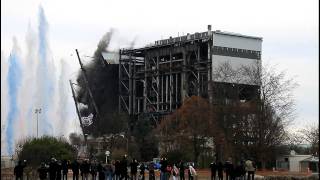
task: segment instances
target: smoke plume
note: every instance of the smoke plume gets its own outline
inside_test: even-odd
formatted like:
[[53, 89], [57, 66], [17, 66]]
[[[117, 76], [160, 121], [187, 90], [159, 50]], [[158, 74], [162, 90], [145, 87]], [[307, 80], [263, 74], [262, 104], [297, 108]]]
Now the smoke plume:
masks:
[[21, 76], [20, 55], [20, 51], [16, 38], [14, 38], [13, 41], [13, 46], [9, 59], [9, 63], [7, 80], [8, 84], [8, 94], [9, 100], [8, 98], [9, 110], [7, 116], [6, 138], [7, 142], [7, 151], [9, 154], [13, 154], [14, 150], [14, 138], [15, 140], [14, 133], [14, 127], [16, 124], [17, 119], [19, 111], [18, 105], [17, 102], [18, 91], [20, 86], [21, 86]]

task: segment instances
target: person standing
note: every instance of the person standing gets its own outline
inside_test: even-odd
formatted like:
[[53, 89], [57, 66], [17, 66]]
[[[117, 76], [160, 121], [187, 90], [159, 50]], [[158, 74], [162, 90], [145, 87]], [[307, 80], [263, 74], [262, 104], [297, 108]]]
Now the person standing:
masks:
[[105, 173], [104, 172], [105, 170], [102, 164], [102, 162], [99, 162], [97, 169], [98, 171], [99, 180], [105, 180]]
[[221, 161], [219, 161], [217, 165], [218, 174], [218, 178], [219, 180], [223, 180], [223, 165]]
[[83, 164], [83, 174], [84, 180], [88, 180], [90, 171], [90, 164], [88, 159], [86, 159]]
[[62, 164], [60, 160], [58, 160], [57, 162], [56, 169], [57, 167], [56, 172], [56, 178], [57, 180], [61, 180], [62, 175], [61, 177], [62, 171]]
[[171, 164], [168, 164], [166, 169], [165, 176], [167, 180], [169, 180], [171, 175], [172, 171], [173, 168], [172, 168]]
[[[254, 162], [251, 160], [253, 158], [249, 158], [245, 163], [245, 168], [248, 174], [247, 180], [251, 180], [250, 179], [254, 180], [255, 168]], [[249, 177], [251, 176], [252, 178]]]
[[49, 176], [50, 180], [56, 180], [57, 170], [57, 161], [56, 159], [52, 157], [51, 160], [50, 164], [49, 165]]
[[113, 174], [112, 170], [112, 166], [109, 160], [108, 160], [106, 165], [105, 168], [105, 179], [110, 180], [112, 180], [112, 172]]
[[79, 170], [80, 166], [77, 160], [74, 160], [72, 164], [71, 163], [71, 167], [73, 174], [73, 180], [78, 180], [79, 178]]
[[128, 174], [127, 169], [128, 162], [127, 159], [127, 155], [124, 155], [123, 158], [120, 163], [121, 165], [121, 175], [120, 180], [122, 180], [124, 178], [126, 180], [127, 180], [128, 175], [127, 172]]
[[120, 179], [121, 169], [121, 165], [119, 160], [116, 160], [115, 165], [115, 180], [119, 180]]
[[47, 173], [48, 169], [45, 167], [45, 163], [43, 161], [40, 166], [37, 171], [38, 171], [39, 176], [40, 180], [44, 180], [47, 179]]
[[215, 180], [216, 178], [217, 166], [216, 162], [213, 161], [210, 165], [211, 175], [211, 180]]
[[194, 180], [196, 175], [197, 175], [196, 171], [191, 163], [189, 166], [189, 180]]
[[180, 160], [179, 165], [179, 172], [180, 180], [185, 180], [185, 169], [186, 169], [184, 164], [182, 160]]
[[174, 163], [172, 170], [173, 180], [177, 180], [179, 176], [179, 170], [175, 164]]
[[141, 163], [140, 166], [139, 170], [140, 168], [140, 176], [141, 178], [139, 179], [144, 180], [145, 180], [145, 167], [144, 163]]
[[96, 180], [97, 172], [97, 165], [96, 161], [93, 161], [90, 165], [90, 172], [92, 176], [92, 180]]
[[16, 176], [16, 180], [23, 180], [23, 171], [26, 166], [26, 161], [25, 159], [23, 164], [21, 160], [19, 160], [17, 166], [15, 166], [14, 171], [14, 175]]
[[155, 165], [152, 161], [151, 164], [150, 162], [148, 166], [149, 174], [149, 180], [155, 180], [155, 174], [154, 167]]
[[233, 176], [234, 167], [230, 156], [227, 161], [225, 163], [226, 180], [232, 180], [234, 179]]
[[136, 159], [133, 158], [132, 162], [130, 164], [130, 169], [131, 179], [133, 180], [137, 180], [137, 168], [138, 164], [136, 160]]
[[166, 174], [166, 172], [168, 164], [167, 159], [166, 158], [162, 158], [160, 162], [161, 165], [160, 170], [161, 171], [160, 174], [160, 180], [167, 180], [166, 177], [167, 179]]
[[65, 180], [63, 179], [67, 180], [68, 169], [69, 165], [68, 161], [65, 159], [62, 161], [62, 180]]

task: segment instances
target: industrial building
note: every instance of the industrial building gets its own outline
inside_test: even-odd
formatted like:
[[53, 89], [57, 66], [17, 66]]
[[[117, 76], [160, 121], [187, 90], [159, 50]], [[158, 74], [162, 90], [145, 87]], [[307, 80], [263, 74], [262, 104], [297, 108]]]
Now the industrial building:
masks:
[[[235, 95], [237, 99], [246, 101], [258, 96], [259, 83], [255, 82], [248, 82], [245, 77], [239, 79], [216, 76], [214, 72], [221, 66], [226, 64], [235, 69], [244, 66], [260, 68], [261, 64], [261, 59], [262, 37], [249, 36], [217, 30], [211, 31], [211, 25], [208, 25], [208, 31], [155, 41], [153, 44], [142, 48], [130, 49], [121, 49], [119, 53], [119, 80], [118, 84], [119, 92], [119, 111], [124, 111], [134, 117], [139, 117], [139, 115], [149, 115], [156, 123], [163, 116], [172, 112], [181, 106], [185, 99], [193, 95], [200, 96], [209, 99], [210, 103], [218, 102], [214, 95], [216, 92], [214, 87], [209, 84], [214, 83], [222, 87], [227, 91], [228, 87], [236, 85], [242, 88], [241, 92]], [[235, 98], [230, 96], [231, 92], [225, 92], [224, 99]]]

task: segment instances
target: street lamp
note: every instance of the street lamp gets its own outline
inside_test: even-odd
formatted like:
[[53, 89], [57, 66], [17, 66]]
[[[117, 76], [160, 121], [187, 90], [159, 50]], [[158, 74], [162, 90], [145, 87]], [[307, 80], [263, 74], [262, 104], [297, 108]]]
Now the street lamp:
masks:
[[85, 145], [85, 149], [84, 149], [86, 156], [88, 152], [88, 147], [87, 140], [88, 134], [84, 134]]
[[106, 164], [108, 164], [108, 156], [110, 155], [110, 151], [106, 151], [105, 153], [106, 157]]
[[128, 155], [128, 137], [127, 135], [125, 139], [125, 135], [123, 134], [119, 135], [126, 140], [126, 151]]
[[35, 112], [37, 115], [37, 139], [38, 137], [38, 116], [41, 112], [41, 108], [37, 108], [36, 107]]

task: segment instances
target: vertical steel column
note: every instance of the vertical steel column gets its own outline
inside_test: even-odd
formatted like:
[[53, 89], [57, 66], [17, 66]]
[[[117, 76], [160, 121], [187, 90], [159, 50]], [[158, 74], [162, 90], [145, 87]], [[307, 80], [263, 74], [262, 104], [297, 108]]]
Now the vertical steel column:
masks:
[[130, 52], [129, 59], [129, 64], [128, 62], [129, 66], [129, 115], [133, 114], [133, 110], [132, 106], [133, 108], [132, 103], [133, 103], [132, 96], [133, 92], [132, 81], [132, 52]]
[[132, 83], [133, 88], [132, 99], [133, 103], [132, 101], [133, 108], [132, 106], [133, 110], [133, 114], [137, 113], [136, 112], [136, 101], [137, 103], [136, 96], [136, 78], [137, 80], [136, 75], [136, 58], [134, 55], [133, 59], [134, 57], [133, 62], [133, 68], [132, 77], [132, 81], [133, 85]]
[[157, 72], [156, 70], [157, 75], [156, 78], [157, 76], [156, 82], [157, 80], [156, 84], [157, 82], [157, 92], [158, 90], [157, 97], [157, 110], [159, 113], [159, 106], [160, 92], [159, 75], [160, 77], [159, 70], [159, 55], [157, 55], [156, 66]]
[[197, 51], [197, 63], [198, 63], [196, 67], [195, 65], [197, 72], [197, 96], [200, 96], [200, 43], [197, 43], [198, 47], [197, 48], [198, 53]]
[[162, 75], [161, 77], [162, 85], [161, 83], [162, 87], [162, 94], [161, 101], [162, 105], [161, 106], [162, 108], [160, 109], [164, 110], [164, 89], [165, 91], [164, 79], [165, 75]]
[[119, 94], [118, 99], [118, 111], [120, 114], [121, 110], [121, 97], [122, 93], [121, 88], [122, 77], [121, 72], [121, 68], [122, 64], [120, 63], [122, 63], [121, 56], [121, 48], [119, 51], [119, 62], [118, 75], [119, 79], [118, 80], [118, 90]]
[[176, 103], [175, 107], [177, 110], [178, 106], [178, 73], [176, 73], [176, 77], [175, 75], [176, 79], [175, 84], [175, 93], [176, 91], [175, 96], [175, 103], [176, 101], [175, 105]]
[[212, 65], [213, 61], [212, 56], [213, 37], [210, 30], [209, 36], [209, 40], [207, 41], [208, 47], [208, 61], [207, 65], [208, 75], [207, 91], [209, 100], [209, 103], [212, 104], [213, 102], [212, 86], [213, 84], [212, 80], [213, 76], [212, 71]]
[[187, 66], [186, 61], [186, 50], [184, 46], [183, 51], [183, 63], [181, 77], [181, 102], [183, 103], [186, 97], [186, 64]]
[[144, 85], [143, 90], [144, 102], [144, 106], [143, 108], [144, 112], [147, 112], [147, 66], [148, 62], [147, 64], [148, 59], [148, 55], [145, 55], [144, 66], [144, 78], [143, 87]]
[[173, 84], [172, 80], [173, 82], [172, 71], [172, 50], [170, 47], [169, 57], [170, 55], [170, 60], [169, 69], [170, 67], [169, 72], [170, 72], [169, 77], [169, 101], [170, 105], [169, 103], [169, 109], [171, 113], [172, 111], [172, 101], [173, 97], [172, 99], [173, 93]]
[[168, 110], [167, 103], [169, 100], [169, 86], [168, 88], [169, 82], [169, 76], [167, 75], [165, 76], [166, 82], [166, 99], [165, 97], [166, 101], [165, 105], [166, 103], [165, 110]]

